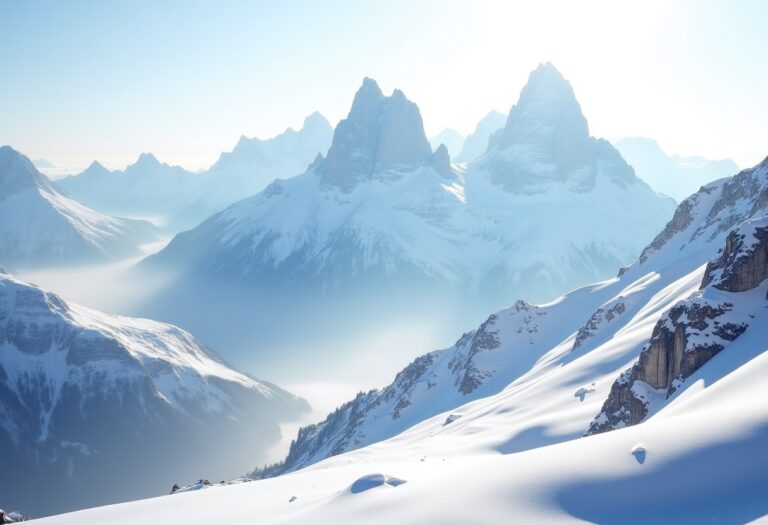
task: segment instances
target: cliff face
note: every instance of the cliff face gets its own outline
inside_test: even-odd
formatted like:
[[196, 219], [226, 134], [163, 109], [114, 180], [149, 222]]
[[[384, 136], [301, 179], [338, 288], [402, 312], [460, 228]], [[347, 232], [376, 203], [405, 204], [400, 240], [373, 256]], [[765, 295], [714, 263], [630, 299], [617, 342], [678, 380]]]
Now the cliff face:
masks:
[[653, 404], [667, 399], [693, 374], [748, 329], [752, 318], [751, 310], [766, 305], [759, 297], [768, 298], [760, 290], [757, 303], [752, 291], [763, 285], [768, 277], [768, 217], [755, 221], [749, 221], [729, 234], [718, 257], [708, 263], [700, 289], [694, 296], [670, 309], [655, 326], [650, 340], [642, 351], [636, 364], [624, 373], [613, 385], [601, 412], [590, 425], [587, 434], [593, 434], [636, 424], [645, 419], [653, 409]]
[[390, 97], [384, 96], [375, 81], [366, 78], [356, 94], [348, 117], [340, 122], [337, 128], [328, 154], [320, 169], [324, 184], [334, 186], [345, 192], [351, 191], [357, 184], [370, 178], [377, 172], [402, 166], [415, 166], [428, 163], [432, 155], [432, 151], [423, 129], [423, 124], [418, 107], [404, 96], [402, 91], [396, 89]]

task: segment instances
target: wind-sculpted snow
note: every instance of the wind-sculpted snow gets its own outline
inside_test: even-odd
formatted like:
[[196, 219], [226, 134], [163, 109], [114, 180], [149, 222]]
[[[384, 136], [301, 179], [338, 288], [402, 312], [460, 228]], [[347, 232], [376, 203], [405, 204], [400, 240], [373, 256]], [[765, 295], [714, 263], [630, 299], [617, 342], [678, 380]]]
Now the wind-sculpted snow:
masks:
[[155, 239], [153, 226], [146, 222], [110, 217], [97, 212], [59, 192], [49, 180], [36, 169], [29, 159], [7, 146], [0, 148], [0, 262], [11, 267], [34, 267], [104, 261], [140, 254], [139, 246]]
[[233, 370], [186, 332], [170, 325], [98, 312], [65, 302], [60, 297], [1, 273], [0, 278], [0, 446], [6, 472], [15, 472], [0, 479], [0, 491], [6, 501], [28, 514], [38, 515], [164, 493], [176, 478], [186, 479], [201, 470], [230, 478], [238, 473], [244, 452], [255, 454], [280, 434], [276, 422], [294, 417], [307, 408], [306, 402], [270, 384]]

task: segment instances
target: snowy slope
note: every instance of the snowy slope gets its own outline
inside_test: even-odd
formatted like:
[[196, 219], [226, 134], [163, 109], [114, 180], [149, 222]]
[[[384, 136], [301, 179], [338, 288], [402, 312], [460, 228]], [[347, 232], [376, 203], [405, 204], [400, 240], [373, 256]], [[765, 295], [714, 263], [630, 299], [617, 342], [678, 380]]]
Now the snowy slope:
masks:
[[[767, 312], [768, 298], [761, 296], [762, 307], [754, 311], [753, 326], [686, 380], [686, 387], [643, 424], [595, 436], [579, 438], [592, 410], [599, 405], [618, 364], [629, 359], [663, 310], [698, 286], [702, 273], [700, 268], [657, 293], [611, 339], [582, 354], [572, 355], [573, 336], [545, 354], [535, 367], [499, 393], [429, 418], [387, 441], [333, 457], [301, 471], [273, 478], [57, 516], [40, 523], [67, 524], [127, 523], [142, 520], [172, 524], [189, 522], [199, 515], [215, 514], [216, 523], [401, 523], [684, 523], [746, 523], [768, 517], [765, 487], [768, 480], [768, 407], [763, 402], [768, 364]], [[642, 293], [632, 289], [623, 290], [628, 294]]]
[[546, 148], [549, 136], [520, 132], [520, 124], [511, 116], [505, 132], [510, 135], [499, 146], [468, 167], [466, 176], [450, 164], [444, 148], [431, 153], [417, 107], [398, 90], [386, 98], [372, 80], [367, 79], [356, 95], [348, 117], [338, 125], [327, 158], [318, 158], [304, 175], [274, 182], [266, 190], [223, 211], [193, 230], [177, 235], [165, 250], [147, 260], [149, 265], [182, 268], [199, 277], [221, 276], [252, 283], [279, 282], [324, 290], [381, 286], [397, 290], [404, 283], [479, 297], [483, 307], [498, 306], [511, 295], [541, 300], [556, 296], [564, 290], [603, 278], [634, 259], [672, 213], [674, 202], [656, 194], [638, 179], [609, 143], [591, 138], [569, 84], [550, 66], [542, 66], [533, 73], [518, 107], [526, 112], [529, 128], [557, 126], [563, 115], [572, 115], [584, 125], [562, 136], [563, 149], [575, 152], [578, 161], [540, 183], [534, 191], [514, 191], [509, 181], [526, 179], [532, 170], [542, 173], [559, 161]]
[[4, 459], [4, 471], [15, 475], [0, 477], [0, 490], [5, 504], [22, 510], [25, 514], [40, 515], [164, 493], [175, 480], [197, 475], [201, 470], [228, 478], [241, 473], [242, 453], [257, 457], [279, 434], [278, 421], [292, 419], [308, 408], [306, 402], [276, 387], [231, 369], [209, 350], [202, 347], [190, 334], [171, 325], [102, 313], [65, 302], [57, 296], [0, 272], [0, 454]]
[[638, 176], [658, 192], [671, 196], [677, 200], [682, 200], [705, 184], [732, 174], [739, 169], [731, 159], [718, 160], [711, 160], [700, 157], [683, 157], [676, 155], [669, 155], [663, 151], [657, 142], [651, 139], [636, 137], [627, 137], [616, 142], [615, 146], [626, 160], [635, 170]]
[[317, 112], [304, 119], [303, 127], [298, 131], [289, 128], [279, 135], [267, 140], [242, 136], [233, 151], [223, 153], [215, 164], [202, 173], [192, 173], [180, 167], [160, 163], [153, 155], [145, 153], [133, 164], [122, 171], [109, 171], [95, 161], [85, 172], [56, 181], [58, 185], [74, 197], [103, 212], [115, 214], [153, 218], [168, 230], [174, 232], [193, 227], [230, 204], [260, 191], [276, 178], [286, 178], [302, 173], [318, 154], [326, 152], [330, 144], [333, 130], [325, 118]]
[[[255, 474], [266, 477], [300, 468], [336, 454], [362, 447], [391, 437], [434, 415], [457, 409], [462, 416], [470, 401], [477, 400], [484, 416], [497, 411], [510, 435], [500, 447], [516, 451], [582, 436], [608, 396], [612, 383], [634, 362], [651, 337], [654, 326], [665, 313], [699, 289], [705, 265], [723, 245], [730, 225], [768, 214], [768, 158], [761, 165], [705, 187], [680, 205], [673, 219], [631, 267], [622, 270], [617, 278], [576, 290], [551, 303], [535, 306], [521, 301], [493, 315], [476, 330], [461, 337], [453, 347], [421, 356], [399, 373], [394, 382], [382, 390], [362, 394], [333, 413], [322, 423], [301, 429], [285, 462]], [[465, 416], [450, 425], [462, 426]], [[482, 425], [489, 425], [493, 418], [485, 417]]]
[[101, 214], [58, 191], [50, 181], [36, 169], [30, 160], [6, 145], [0, 148], [0, 262], [8, 266], [35, 267], [58, 264], [68, 264], [108, 260], [140, 254], [139, 245], [154, 240], [154, 228], [147, 222], [115, 218]]

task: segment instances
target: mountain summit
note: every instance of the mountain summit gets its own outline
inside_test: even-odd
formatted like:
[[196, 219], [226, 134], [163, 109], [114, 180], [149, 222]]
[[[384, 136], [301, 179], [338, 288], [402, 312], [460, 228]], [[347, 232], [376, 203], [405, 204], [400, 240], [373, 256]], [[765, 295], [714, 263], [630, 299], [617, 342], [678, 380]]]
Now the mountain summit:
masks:
[[571, 85], [551, 63], [539, 65], [530, 75], [528, 82], [522, 90], [518, 103], [511, 109], [505, 126], [498, 139], [498, 148], [504, 150], [525, 145], [536, 148], [541, 157], [553, 162], [561, 172], [575, 169], [589, 164], [590, 158], [589, 129]]
[[486, 178], [494, 185], [510, 193], [527, 195], [546, 193], [563, 182], [570, 191], [581, 193], [592, 191], [603, 177], [609, 179], [611, 184], [623, 187], [639, 185], [646, 186], [637, 177], [618, 152], [607, 141], [590, 137], [588, 125], [570, 84], [551, 63], [539, 65], [532, 73], [520, 94], [518, 103], [510, 110], [505, 126], [491, 137], [487, 152], [468, 169], [468, 186], [470, 178]]
[[123, 219], [103, 215], [68, 197], [35, 168], [28, 158], [8, 146], [3, 146], [0, 150], [0, 263], [13, 267], [39, 267], [55, 264], [70, 264], [115, 259], [140, 253], [139, 246], [154, 239], [153, 228], [148, 222]]
[[36, 188], [50, 190], [50, 184], [47, 178], [36, 169], [32, 162], [9, 146], [2, 146], [0, 149], [0, 201], [21, 191], [31, 188]]
[[432, 151], [424, 131], [423, 124], [418, 107], [406, 98], [402, 91], [396, 89], [390, 97], [385, 97], [374, 80], [366, 78], [356, 94], [348, 117], [339, 123], [326, 159], [320, 170], [323, 183], [336, 186], [344, 191], [350, 191], [358, 182], [366, 180], [376, 173], [400, 166], [412, 167], [427, 162], [430, 158]]

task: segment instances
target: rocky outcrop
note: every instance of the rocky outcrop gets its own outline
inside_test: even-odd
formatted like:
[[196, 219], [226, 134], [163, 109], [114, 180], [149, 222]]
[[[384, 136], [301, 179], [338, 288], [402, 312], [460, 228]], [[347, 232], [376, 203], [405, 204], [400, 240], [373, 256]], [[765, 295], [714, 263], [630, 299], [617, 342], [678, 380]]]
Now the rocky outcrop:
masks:
[[589, 339], [597, 335], [603, 327], [624, 314], [627, 308], [623, 297], [620, 296], [609, 303], [598, 308], [577, 333], [571, 350], [575, 350], [579, 348]]
[[735, 292], [741, 292], [749, 290], [757, 286], [768, 277], [768, 228], [755, 227], [754, 229], [745, 232], [743, 228], [730, 233], [727, 237], [722, 253], [716, 260], [710, 262], [707, 266], [701, 287], [711, 284], [719, 289]]
[[[663, 315], [654, 328], [650, 339], [641, 352], [638, 361], [614, 383], [600, 413], [587, 430], [587, 434], [593, 434], [640, 423], [652, 412], [654, 403], [663, 402], [682, 386], [687, 379], [747, 330], [754, 315], [750, 314], [750, 300], [739, 295], [759, 287], [768, 279], [768, 217], [759, 220], [747, 222], [737, 229], [729, 233], [719, 256], [708, 263], [699, 292], [687, 300], [676, 305]], [[742, 300], [747, 308], [736, 308]], [[717, 291], [730, 292], [725, 298]]]
[[453, 178], [453, 172], [451, 166], [449, 153], [447, 148], [443, 143], [433, 152], [431, 159], [431, 165], [435, 170], [438, 173], [447, 179]]
[[21, 513], [16, 511], [8, 512], [3, 511], [5, 510], [0, 509], [0, 524], [4, 524], [19, 523], [27, 520]]

